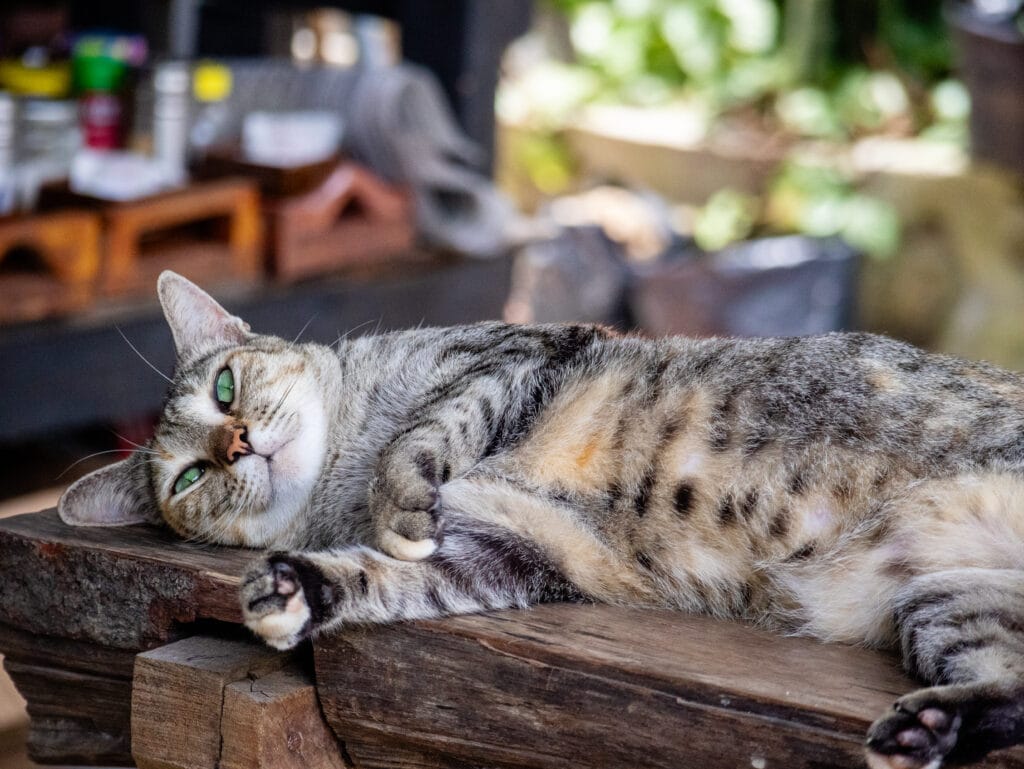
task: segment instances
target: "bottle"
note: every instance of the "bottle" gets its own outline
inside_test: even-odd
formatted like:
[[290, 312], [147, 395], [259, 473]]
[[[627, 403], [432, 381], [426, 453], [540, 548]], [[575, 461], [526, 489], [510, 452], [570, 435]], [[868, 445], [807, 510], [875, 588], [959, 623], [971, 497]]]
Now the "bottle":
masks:
[[16, 111], [14, 99], [8, 93], [0, 91], [0, 217], [12, 213], [16, 204], [16, 189], [13, 170]]
[[211, 148], [224, 139], [231, 120], [231, 113], [228, 101], [232, 91], [233, 83], [232, 71], [226, 66], [213, 62], [200, 62], [193, 72], [193, 96], [199, 104], [199, 113], [190, 133], [190, 144], [194, 161], [201, 162]]
[[157, 66], [154, 76], [154, 104], [153, 145], [154, 155], [161, 164], [169, 182], [180, 183], [186, 178], [187, 166], [189, 106], [189, 67], [185, 62], [169, 61]]
[[118, 149], [124, 144], [124, 110], [120, 90], [126, 75], [127, 67], [124, 61], [106, 55], [88, 56], [77, 56], [74, 60], [76, 82], [81, 93], [80, 106], [81, 122], [84, 146], [98, 150]]
[[15, 140], [16, 110], [14, 99], [7, 93], [0, 90], [0, 173], [8, 172], [13, 164], [14, 160]]

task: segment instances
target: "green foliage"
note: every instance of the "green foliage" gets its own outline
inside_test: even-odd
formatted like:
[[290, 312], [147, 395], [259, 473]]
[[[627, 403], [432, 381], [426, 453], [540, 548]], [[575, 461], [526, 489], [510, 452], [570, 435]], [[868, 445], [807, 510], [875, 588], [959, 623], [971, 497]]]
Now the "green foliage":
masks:
[[[679, 99], [711, 116], [731, 115], [756, 124], [766, 136], [779, 135], [841, 142], [868, 134], [913, 135], [965, 145], [969, 99], [963, 86], [951, 78], [950, 40], [936, 0], [548, 0], [567, 16], [575, 61], [561, 68], [587, 73], [585, 78], [543, 76], [544, 88], [563, 91], [564, 116], [592, 101], [615, 101], [647, 106]], [[849, 179], [834, 168], [791, 162], [782, 167], [763, 195], [753, 196], [731, 189], [722, 189], [709, 199], [694, 221], [694, 239], [709, 251], [763, 233], [797, 233], [820, 237], [839, 236], [872, 257], [889, 258], [899, 246], [902, 227], [893, 206], [857, 191]], [[572, 168], [565, 151], [542, 141], [528, 148], [530, 173], [541, 187], [551, 190], [569, 185]]]
[[895, 253], [900, 243], [901, 229], [898, 216], [892, 206], [882, 200], [857, 192], [844, 176], [832, 168], [793, 163], [785, 166], [772, 181], [763, 200], [731, 189], [720, 190], [712, 196], [698, 214], [693, 235], [698, 245], [706, 250], [715, 250], [749, 237], [759, 228], [776, 233], [797, 233], [817, 237], [839, 236], [863, 252], [877, 258], [887, 258]]
[[795, 232], [819, 237], [840, 236], [852, 245], [875, 257], [886, 258], [894, 254], [900, 243], [900, 221], [895, 209], [889, 204], [879, 199], [859, 193], [841, 173], [833, 168], [796, 163], [789, 163], [779, 172], [768, 187], [765, 222], [770, 229], [780, 232]]
[[524, 135], [517, 143], [514, 150], [517, 164], [523, 168], [531, 182], [538, 190], [546, 195], [556, 195], [566, 192], [575, 178], [576, 170], [570, 155], [563, 141], [556, 134], [538, 133]]
[[693, 237], [698, 246], [707, 251], [718, 250], [730, 244], [750, 237], [759, 218], [761, 206], [758, 198], [732, 189], [726, 188], [714, 193], [697, 215], [694, 228]]
[[902, 69], [922, 82], [933, 82], [948, 75], [951, 67], [952, 49], [950, 38], [941, 11], [941, 3], [933, 0], [878, 0], [878, 21], [877, 30], [878, 40]]
[[[591, 97], [644, 105], [667, 101], [682, 93], [704, 100], [716, 112], [754, 106], [767, 121], [799, 136], [842, 139], [870, 132], [916, 133], [946, 118], [936, 115], [927, 99], [931, 88], [950, 74], [950, 40], [935, 0], [644, 0], [551, 0], [567, 16], [577, 64], [596, 76], [598, 84]], [[964, 132], [948, 128], [933, 133], [940, 137], [959, 137]]]
[[771, 0], [559, 0], [554, 4], [569, 13], [571, 40], [579, 62], [601, 75], [607, 90], [634, 102], [637, 80], [647, 80], [646, 90], [667, 93], [684, 86], [700, 88], [723, 104], [758, 98], [779, 85], [779, 68], [770, 61], [778, 47], [779, 7]]

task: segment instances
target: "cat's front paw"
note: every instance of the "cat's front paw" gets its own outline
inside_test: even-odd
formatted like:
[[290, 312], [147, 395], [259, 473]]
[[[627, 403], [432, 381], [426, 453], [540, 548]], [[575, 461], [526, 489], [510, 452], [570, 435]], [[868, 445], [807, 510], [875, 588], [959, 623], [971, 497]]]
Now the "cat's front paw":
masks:
[[956, 746], [961, 719], [956, 707], [927, 696], [929, 690], [922, 690], [902, 698], [896, 702], [892, 711], [876, 721], [869, 729], [867, 740], [867, 762], [871, 769], [936, 769]]
[[307, 595], [307, 588], [315, 588], [314, 583], [321, 583], [316, 567], [300, 557], [282, 553], [274, 553], [255, 563], [243, 578], [240, 594], [244, 625], [275, 649], [286, 650], [294, 647], [312, 632], [316, 619], [317, 600], [323, 597], [314, 594], [312, 604]]
[[412, 561], [422, 560], [433, 554], [440, 545], [442, 536], [442, 507], [439, 492], [432, 487], [417, 484], [419, 489], [396, 496], [384, 492], [376, 494], [371, 498], [370, 513], [376, 527], [377, 549], [399, 560]]

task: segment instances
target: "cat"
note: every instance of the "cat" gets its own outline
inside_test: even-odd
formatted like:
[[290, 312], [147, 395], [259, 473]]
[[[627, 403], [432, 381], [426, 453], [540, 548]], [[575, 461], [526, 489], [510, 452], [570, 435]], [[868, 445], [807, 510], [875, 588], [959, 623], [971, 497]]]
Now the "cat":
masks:
[[192, 283], [168, 271], [158, 281], [158, 294], [177, 349], [176, 370], [162, 416], [147, 447], [72, 484], [58, 504], [62, 519], [78, 526], [162, 521], [184, 538], [271, 550], [242, 578], [241, 599], [246, 626], [278, 650], [345, 623], [381, 623], [569, 600], [660, 607], [747, 620], [785, 632], [900, 650], [906, 669], [927, 685], [901, 699], [871, 726], [866, 743], [869, 766], [908, 769], [969, 762], [1024, 739], [1024, 379], [995, 367], [926, 353], [906, 344], [865, 333], [754, 340], [669, 338], [650, 340], [585, 325], [513, 325], [498, 323], [404, 331], [340, 340], [336, 349], [256, 334]]

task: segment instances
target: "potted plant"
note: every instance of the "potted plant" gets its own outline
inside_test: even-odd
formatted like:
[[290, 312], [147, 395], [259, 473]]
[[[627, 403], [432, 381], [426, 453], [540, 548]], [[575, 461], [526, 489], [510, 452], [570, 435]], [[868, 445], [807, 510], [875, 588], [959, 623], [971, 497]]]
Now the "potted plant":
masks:
[[900, 227], [895, 211], [882, 201], [857, 192], [837, 171], [823, 167], [790, 164], [780, 171], [762, 197], [727, 189], [717, 192], [697, 214], [693, 228], [693, 244], [667, 257], [635, 268], [629, 292], [629, 307], [638, 325], [653, 334], [760, 336], [789, 336], [822, 333], [856, 327], [855, 300], [861, 254], [879, 258], [890, 257], [899, 245]]

